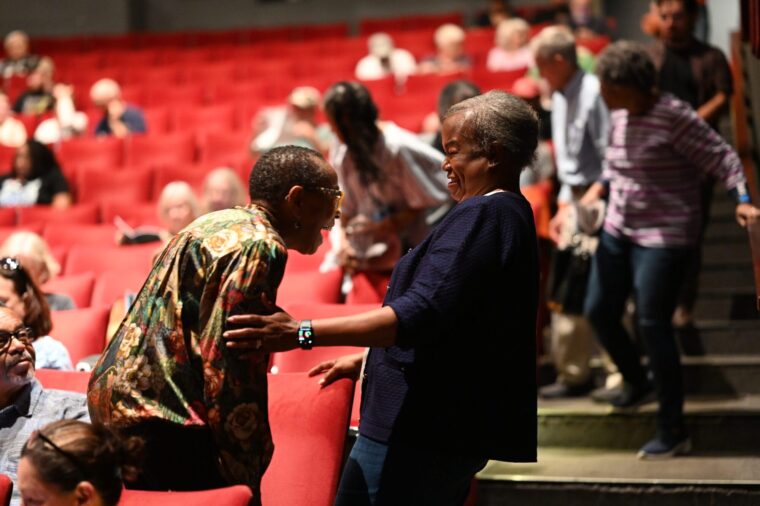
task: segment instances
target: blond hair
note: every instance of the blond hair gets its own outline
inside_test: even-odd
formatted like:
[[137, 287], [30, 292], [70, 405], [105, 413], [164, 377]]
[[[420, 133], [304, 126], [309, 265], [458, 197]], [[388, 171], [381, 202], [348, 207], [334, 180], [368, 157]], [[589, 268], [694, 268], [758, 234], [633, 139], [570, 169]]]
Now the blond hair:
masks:
[[0, 255], [19, 258], [23, 264], [35, 264], [33, 265], [27, 265], [27, 270], [36, 273], [37, 282], [41, 284], [57, 276], [61, 272], [61, 267], [52, 254], [46, 242], [37, 233], [26, 231], [19, 231], [11, 234], [0, 247]]

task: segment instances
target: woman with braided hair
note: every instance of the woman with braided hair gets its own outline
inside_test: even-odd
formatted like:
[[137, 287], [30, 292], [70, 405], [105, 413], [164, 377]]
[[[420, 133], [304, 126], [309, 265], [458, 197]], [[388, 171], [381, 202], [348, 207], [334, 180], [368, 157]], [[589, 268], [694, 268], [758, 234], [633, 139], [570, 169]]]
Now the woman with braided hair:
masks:
[[339, 263], [351, 274], [354, 284], [348, 299], [353, 302], [380, 302], [384, 296], [393, 267], [400, 256], [402, 248], [417, 245], [428, 232], [426, 213], [451, 202], [446, 189], [446, 181], [441, 170], [443, 155], [407, 131], [390, 122], [378, 121], [378, 110], [368, 90], [361, 83], [344, 81], [335, 84], [325, 93], [324, 106], [328, 120], [339, 141], [330, 149], [329, 162], [335, 167], [346, 196], [341, 209], [341, 232], [337, 247]]

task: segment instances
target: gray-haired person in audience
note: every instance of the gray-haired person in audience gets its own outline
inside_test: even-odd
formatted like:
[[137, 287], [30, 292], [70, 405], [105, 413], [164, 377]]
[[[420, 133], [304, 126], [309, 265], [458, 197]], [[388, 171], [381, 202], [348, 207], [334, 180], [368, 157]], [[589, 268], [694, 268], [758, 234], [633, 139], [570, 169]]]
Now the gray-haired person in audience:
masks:
[[[5, 474], [15, 481], [17, 474], [21, 450], [32, 433], [51, 422], [64, 419], [89, 420], [85, 396], [83, 394], [56, 390], [46, 390], [35, 378], [35, 353], [33, 342], [36, 337], [31, 329], [26, 327], [20, 316], [7, 307], [0, 307], [0, 474]], [[18, 487], [14, 487], [11, 505], [17, 506], [21, 503]]]

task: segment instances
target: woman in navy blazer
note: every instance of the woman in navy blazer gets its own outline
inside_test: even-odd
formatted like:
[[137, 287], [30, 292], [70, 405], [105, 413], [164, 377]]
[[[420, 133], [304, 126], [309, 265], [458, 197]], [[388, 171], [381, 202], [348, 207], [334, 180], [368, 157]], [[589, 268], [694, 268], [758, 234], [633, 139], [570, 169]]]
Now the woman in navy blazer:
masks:
[[364, 378], [359, 436], [345, 467], [335, 505], [460, 505], [465, 499], [471, 478], [491, 459], [525, 462], [536, 460], [535, 331], [538, 285], [536, 236], [531, 206], [519, 192], [519, 174], [531, 161], [537, 144], [538, 126], [536, 114], [524, 101], [506, 93], [494, 91], [454, 105], [444, 117], [442, 133], [448, 189], [458, 204], [423, 242], [398, 261], [382, 308], [355, 316], [297, 321], [280, 310], [269, 316], [239, 315], [228, 320], [238, 328], [225, 333], [230, 348], [282, 351], [299, 347], [349, 345], [370, 347], [369, 354], [344, 357], [318, 365], [311, 374], [326, 373], [321, 381], [325, 385], [342, 376], [357, 378], [364, 363]]

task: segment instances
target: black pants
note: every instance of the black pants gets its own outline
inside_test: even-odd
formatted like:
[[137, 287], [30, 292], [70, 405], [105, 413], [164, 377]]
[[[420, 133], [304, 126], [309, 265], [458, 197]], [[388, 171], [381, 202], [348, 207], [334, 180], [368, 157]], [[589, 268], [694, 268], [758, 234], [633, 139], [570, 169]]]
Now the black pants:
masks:
[[120, 430], [124, 436], [136, 436], [142, 438], [145, 443], [140, 476], [136, 481], [124, 484], [129, 489], [161, 491], [171, 490], [178, 491], [190, 491], [224, 487], [228, 485], [219, 471], [219, 455], [210, 431], [205, 427], [184, 427], [177, 424], [160, 420], [150, 420]]

